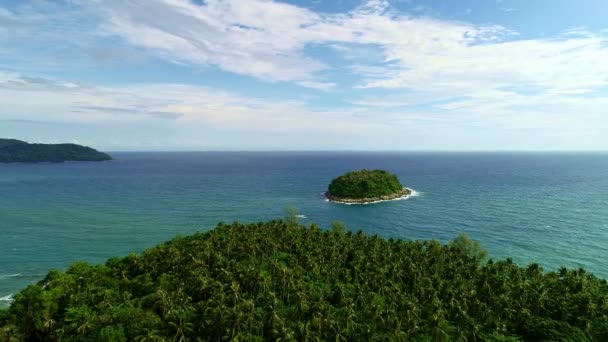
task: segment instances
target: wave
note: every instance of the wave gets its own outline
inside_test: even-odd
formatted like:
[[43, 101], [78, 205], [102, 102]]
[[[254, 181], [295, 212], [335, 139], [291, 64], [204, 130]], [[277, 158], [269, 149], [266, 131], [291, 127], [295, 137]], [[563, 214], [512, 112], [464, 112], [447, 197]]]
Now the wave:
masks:
[[0, 280], [11, 278], [20, 277], [22, 277], [22, 274], [20, 273], [15, 273], [17, 274], [0, 275]]
[[409, 197], [418, 197], [422, 195], [422, 193], [410, 188], [406, 188], [408, 189], [412, 192], [409, 195]]
[[417, 197], [421, 196], [422, 193], [410, 188], [405, 188], [411, 191], [410, 192], [410, 193], [401, 197], [393, 199], [385, 200], [381, 200], [363, 203], [349, 203], [337, 201], [330, 200], [326, 198], [325, 201], [327, 202], [338, 203], [348, 205], [363, 205], [372, 204], [391, 201], [406, 200], [412, 197]]
[[299, 214], [301, 215], [296, 215], [296, 217], [304, 219], [305, 219], [309, 218], [305, 215]]
[[9, 303], [13, 301], [13, 297], [12, 294], [8, 294], [8, 295], [1, 297], [0, 298], [0, 302], [9, 302]]

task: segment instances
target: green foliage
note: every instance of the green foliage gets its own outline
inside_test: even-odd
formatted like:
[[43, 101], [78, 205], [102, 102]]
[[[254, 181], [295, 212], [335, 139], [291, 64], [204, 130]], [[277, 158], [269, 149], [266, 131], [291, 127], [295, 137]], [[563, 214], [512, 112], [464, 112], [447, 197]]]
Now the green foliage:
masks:
[[299, 222], [298, 209], [294, 207], [290, 206], [286, 206], [284, 210], [285, 212], [285, 216], [284, 220], [288, 223], [292, 224], [293, 225], [297, 225]]
[[220, 225], [212, 231], [178, 238], [147, 250], [143, 254], [111, 259], [104, 265], [93, 266], [82, 262], [76, 263], [64, 272], [52, 271], [38, 284], [30, 286], [17, 295], [9, 311], [0, 311], [0, 341], [262, 341], [266, 340], [377, 341], [608, 341], [608, 284], [581, 269], [544, 272], [536, 263], [522, 269], [510, 260], [483, 262], [485, 255], [477, 243], [462, 235], [446, 245], [433, 241], [414, 241], [388, 240], [346, 230], [343, 224], [335, 222], [331, 230], [324, 231], [314, 225], [305, 227], [282, 221], [266, 223]]
[[402, 191], [403, 187], [395, 175], [383, 170], [360, 170], [349, 172], [332, 180], [329, 186], [328, 191], [331, 196], [341, 198], [358, 199], [379, 197], [394, 194]]
[[29, 144], [20, 140], [8, 139], [0, 139], [0, 163], [11, 162], [53, 162], [76, 161], [103, 161], [112, 159], [109, 155], [95, 150], [91, 148], [74, 144]]
[[332, 221], [331, 224], [331, 230], [333, 233], [340, 234], [344, 234], [348, 231], [347, 230], [346, 224], [340, 221]]
[[462, 254], [470, 257], [480, 262], [484, 262], [487, 258], [487, 252], [481, 247], [480, 243], [470, 238], [465, 234], [461, 232], [458, 236], [449, 243], [449, 246], [458, 250]]
[[563, 342], [576, 341], [587, 341], [589, 340], [585, 335], [581, 329], [572, 326], [567, 323], [548, 319], [534, 317], [530, 320], [524, 323], [524, 330], [529, 339], [535, 340]]

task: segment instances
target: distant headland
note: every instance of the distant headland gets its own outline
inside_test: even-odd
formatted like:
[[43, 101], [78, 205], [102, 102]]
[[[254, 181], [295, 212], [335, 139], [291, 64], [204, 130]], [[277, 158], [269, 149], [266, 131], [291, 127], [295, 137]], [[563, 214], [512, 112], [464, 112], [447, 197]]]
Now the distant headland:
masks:
[[355, 171], [349, 172], [332, 180], [325, 195], [330, 201], [348, 204], [363, 204], [384, 201], [394, 200], [406, 197], [412, 194], [412, 190], [403, 186], [395, 175], [383, 170], [364, 170]]
[[75, 144], [31, 144], [24, 141], [13, 139], [0, 139], [0, 163], [26, 163], [49, 162], [86, 161], [103, 161], [113, 159], [107, 154], [88, 147]]

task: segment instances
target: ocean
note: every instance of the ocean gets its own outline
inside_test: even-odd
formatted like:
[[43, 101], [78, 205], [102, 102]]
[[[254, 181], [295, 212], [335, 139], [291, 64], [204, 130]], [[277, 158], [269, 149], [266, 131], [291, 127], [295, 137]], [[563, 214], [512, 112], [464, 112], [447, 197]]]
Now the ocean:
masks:
[[[436, 239], [446, 243], [462, 231], [480, 242], [494, 260], [510, 257], [522, 266], [535, 261], [549, 271], [564, 266], [571, 268], [583, 267], [600, 277], [608, 278], [608, 269], [603, 260], [608, 253], [608, 153], [531, 153], [291, 152], [124, 152], [110, 154], [117, 160], [99, 163], [23, 164], [0, 164], [0, 306], [8, 304], [11, 296], [26, 286], [39, 280], [51, 269], [63, 269], [78, 259], [101, 264], [108, 258], [140, 251], [176, 236], [211, 229], [219, 222], [252, 222], [284, 217], [286, 207], [297, 207], [302, 224], [316, 223], [328, 228], [333, 220], [343, 221], [348, 228], [389, 238], [414, 239]], [[415, 195], [405, 200], [362, 205], [346, 205], [327, 202], [322, 195], [330, 181], [344, 172], [363, 168], [388, 170], [398, 175], [404, 185], [415, 190]]]

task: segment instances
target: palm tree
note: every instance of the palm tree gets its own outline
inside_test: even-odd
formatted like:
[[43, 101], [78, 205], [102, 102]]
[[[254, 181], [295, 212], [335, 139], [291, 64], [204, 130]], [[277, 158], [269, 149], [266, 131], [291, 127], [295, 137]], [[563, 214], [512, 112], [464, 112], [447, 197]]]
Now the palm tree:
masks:
[[183, 309], [179, 309], [170, 314], [168, 324], [171, 329], [174, 333], [174, 339], [179, 342], [189, 341], [189, 339], [187, 336], [192, 332], [193, 328], [193, 323], [189, 322], [187, 318], [188, 312]]
[[162, 336], [158, 330], [152, 329], [146, 329], [146, 331], [145, 335], [140, 335], [136, 337], [135, 336], [135, 341], [138, 342], [162, 342], [167, 340]]

